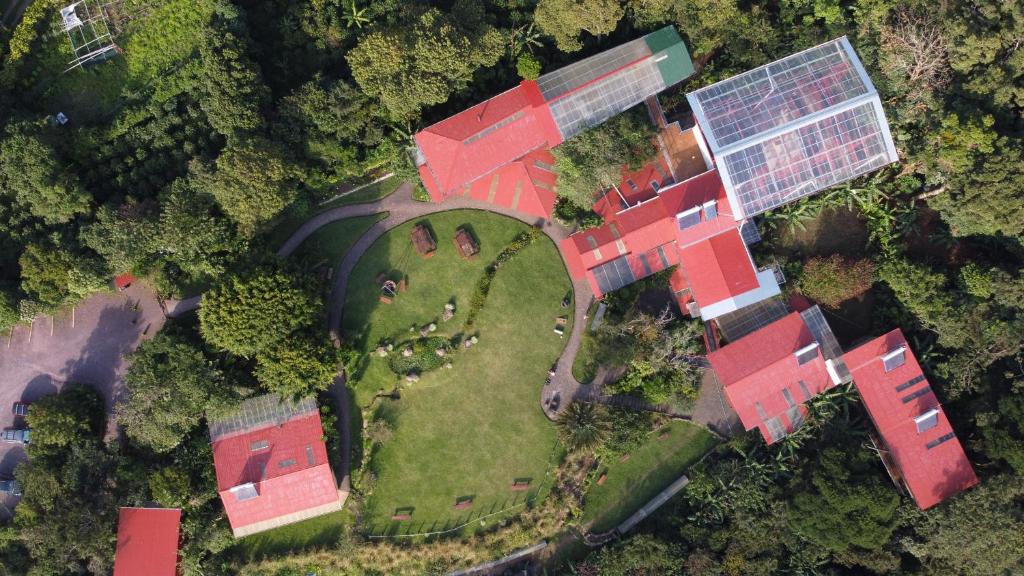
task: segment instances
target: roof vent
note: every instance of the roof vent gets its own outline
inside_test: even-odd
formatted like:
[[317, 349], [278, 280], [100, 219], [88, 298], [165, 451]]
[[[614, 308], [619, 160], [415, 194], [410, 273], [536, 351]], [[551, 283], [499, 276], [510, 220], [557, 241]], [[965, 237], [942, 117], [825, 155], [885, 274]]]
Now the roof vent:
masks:
[[256, 498], [259, 495], [255, 484], [250, 482], [229, 488], [229, 490], [235, 497], [237, 501], [244, 501]]
[[914, 418], [918, 433], [922, 433], [933, 428], [937, 425], [937, 417], [939, 413], [939, 408], [933, 408]]
[[886, 373], [890, 372], [895, 369], [905, 364], [905, 354], [906, 346], [900, 346], [900, 347], [885, 354], [882, 358], [884, 369]]
[[811, 361], [818, 356], [818, 342], [812, 342], [812, 343], [798, 350], [794, 353], [799, 365], [803, 365]]

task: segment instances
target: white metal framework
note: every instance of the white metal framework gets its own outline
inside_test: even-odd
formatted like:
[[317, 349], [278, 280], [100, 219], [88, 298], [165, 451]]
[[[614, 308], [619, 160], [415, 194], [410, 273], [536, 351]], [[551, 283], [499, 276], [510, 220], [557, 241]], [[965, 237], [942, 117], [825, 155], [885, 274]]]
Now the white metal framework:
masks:
[[687, 98], [707, 139], [738, 220], [767, 211], [894, 162], [898, 158], [878, 94], [847, 38], [842, 37], [690, 93]]
[[94, 62], [100, 62], [118, 53], [119, 49], [113, 39], [113, 31], [106, 14], [105, 5], [96, 0], [80, 0], [61, 9], [62, 26], [68, 37], [75, 56], [66, 71]]

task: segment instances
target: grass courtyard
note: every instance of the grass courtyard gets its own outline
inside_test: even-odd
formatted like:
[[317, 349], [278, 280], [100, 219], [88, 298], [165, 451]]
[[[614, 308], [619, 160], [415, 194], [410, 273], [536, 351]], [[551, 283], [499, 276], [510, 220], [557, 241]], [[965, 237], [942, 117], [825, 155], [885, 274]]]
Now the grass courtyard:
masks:
[[[594, 532], [602, 532], [610, 529], [622, 522], [685, 472], [687, 468], [713, 447], [716, 442], [715, 437], [702, 427], [685, 421], [675, 420], [650, 436], [646, 443], [629, 455], [626, 461], [615, 460], [601, 463], [594, 481], [586, 494], [582, 519], [584, 523], [594, 522], [590, 530]], [[603, 484], [599, 486], [596, 480], [602, 473], [607, 475]]]
[[[476, 346], [451, 353], [452, 368], [425, 372], [419, 381], [409, 386], [389, 369], [387, 359], [371, 355], [354, 377], [357, 404], [368, 407], [376, 393], [402, 385], [400, 400], [379, 399], [374, 405], [375, 414], [391, 423], [393, 435], [378, 448], [369, 465], [377, 480], [367, 507], [367, 528], [371, 533], [440, 531], [473, 520], [467, 530], [477, 529], [479, 517], [511, 507], [546, 490], [545, 475], [558, 458], [555, 428], [541, 412], [540, 395], [547, 371], [563, 350], [565, 341], [553, 332], [556, 317], [572, 313], [559, 304], [572, 287], [554, 243], [543, 236], [499, 269], [472, 332], [480, 337]], [[461, 330], [477, 280], [498, 252], [528, 226], [517, 221], [480, 211], [462, 210], [436, 214], [401, 226], [385, 235], [365, 254], [350, 279], [343, 323], [346, 338], [371, 352], [383, 338], [399, 343], [416, 335], [408, 329], [436, 322], [439, 336], [452, 337]], [[419, 221], [429, 223], [437, 242], [436, 254], [423, 259], [411, 245], [410, 232]], [[480, 252], [473, 260], [460, 258], [452, 240], [458, 226], [468, 226], [479, 241]], [[380, 273], [406, 278], [408, 288], [387, 305], [379, 303]], [[446, 302], [455, 302], [456, 316], [446, 324], [439, 320]], [[514, 493], [510, 487], [516, 478], [530, 478], [530, 491]], [[392, 523], [391, 517], [402, 508], [412, 508], [412, 520]], [[457, 498], [473, 497], [471, 509], [453, 509]]]

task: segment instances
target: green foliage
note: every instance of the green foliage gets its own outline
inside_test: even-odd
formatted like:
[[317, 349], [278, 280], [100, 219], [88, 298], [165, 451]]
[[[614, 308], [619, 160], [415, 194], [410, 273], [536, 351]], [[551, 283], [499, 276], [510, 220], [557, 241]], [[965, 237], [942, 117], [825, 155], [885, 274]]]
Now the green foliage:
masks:
[[800, 289], [806, 296], [828, 308], [836, 308], [844, 301], [859, 296], [870, 289], [873, 281], [874, 265], [869, 259], [852, 259], [836, 254], [826, 258], [813, 257], [804, 264], [802, 276], [799, 281]]
[[540, 62], [536, 57], [529, 53], [522, 53], [517, 57], [516, 64], [516, 69], [519, 76], [526, 80], [535, 80], [541, 75], [542, 67]]
[[205, 340], [213, 346], [246, 357], [251, 357], [281, 342], [298, 329], [311, 325], [320, 313], [320, 303], [312, 292], [279, 267], [264, 266], [244, 274], [229, 276], [204, 294], [199, 314], [201, 332]]
[[26, 208], [32, 215], [41, 219], [48, 224], [57, 224], [69, 221], [77, 215], [87, 212], [89, 208], [90, 196], [82, 187], [77, 176], [69, 167], [62, 165], [55, 149], [43, 141], [39, 126], [23, 124], [9, 127], [4, 138], [0, 143], [0, 197], [6, 197]]
[[642, 445], [649, 437], [655, 421], [649, 412], [625, 409], [612, 409], [608, 411], [610, 425], [606, 441], [601, 446], [598, 452], [599, 457], [609, 459], [630, 453]]
[[[448, 356], [452, 351], [450, 344], [444, 337], [430, 336], [396, 345], [388, 360], [388, 364], [391, 370], [396, 374], [403, 376], [410, 374], [419, 374], [440, 368], [449, 360]], [[401, 351], [411, 348], [412, 354], [407, 356]], [[443, 350], [446, 356], [439, 356], [437, 350]]]
[[422, 10], [400, 25], [376, 29], [362, 36], [356, 46], [345, 55], [354, 78], [365, 93], [379, 99], [392, 116], [398, 119], [414, 118], [424, 107], [445, 102], [451, 94], [468, 86], [474, 71], [481, 67], [495, 65], [503, 52], [503, 40], [497, 31], [485, 24], [474, 29], [463, 24], [482, 8], [467, 4], [459, 12], [459, 17], [455, 18], [434, 8]]
[[559, 414], [557, 422], [559, 439], [570, 451], [590, 451], [599, 447], [607, 438], [611, 427], [609, 417], [608, 410], [600, 404], [574, 401]]
[[1024, 566], [1024, 533], [1020, 529], [1021, 502], [1024, 498], [1024, 480], [1021, 476], [1004, 474], [987, 478], [978, 486], [927, 512], [913, 512], [909, 519], [915, 534], [899, 540], [903, 549], [914, 556], [933, 574], [969, 574], [979, 576], [994, 576], [1019, 572]]
[[616, 0], [539, 0], [534, 15], [534, 21], [540, 31], [554, 39], [557, 46], [562, 52], [575, 52], [584, 48], [580, 38], [581, 33], [586, 32], [594, 36], [601, 36], [612, 32], [624, 13], [620, 2]]
[[101, 207], [96, 213], [96, 221], [82, 230], [81, 238], [84, 244], [105, 258], [109, 270], [118, 273], [137, 270], [142, 262], [154, 253], [153, 245], [157, 236], [157, 225], [154, 215], [148, 206], [129, 198], [126, 203], [115, 209], [108, 206]]
[[538, 238], [540, 233], [536, 229], [532, 228], [519, 234], [500, 252], [496, 255], [495, 259], [485, 270], [478, 281], [473, 294], [470, 299], [470, 303], [464, 324], [465, 329], [471, 328], [475, 323], [476, 318], [482, 310], [489, 292], [492, 281], [499, 268], [510, 260], [523, 249], [530, 245]]
[[184, 338], [162, 331], [151, 340], [145, 342], [127, 358], [132, 362], [124, 378], [128, 393], [128, 399], [118, 406], [116, 416], [118, 422], [132, 441], [155, 452], [167, 452], [177, 447], [188, 434], [199, 425], [201, 419], [206, 412], [216, 413], [232, 405], [233, 393], [226, 384], [223, 374], [207, 359], [202, 351]]
[[37, 244], [32, 244], [27, 247], [19, 259], [19, 263], [21, 270], [23, 291], [45, 307], [52, 308], [68, 302], [75, 302], [94, 292], [106, 288], [106, 275], [99, 263], [83, 255], [77, 255], [64, 248], [55, 248]]
[[222, 26], [218, 26], [208, 31], [200, 47], [202, 71], [201, 76], [204, 82], [205, 92], [200, 104], [211, 126], [219, 133], [231, 139], [241, 137], [263, 126], [262, 110], [270, 93], [263, 84], [258, 68], [247, 56], [247, 48], [243, 40]]
[[12, 327], [19, 322], [20, 318], [17, 306], [13, 297], [4, 291], [0, 289], [0, 331], [6, 330]]
[[300, 398], [326, 389], [338, 373], [339, 367], [339, 353], [326, 338], [297, 334], [288, 337], [256, 355], [257, 365], [254, 373], [258, 381], [269, 391], [285, 397]]
[[888, 484], [878, 468], [875, 454], [867, 450], [858, 450], [853, 453], [834, 448], [824, 448], [819, 454], [816, 469], [811, 473], [810, 484], [807, 489], [794, 495], [789, 520], [795, 531], [836, 553], [844, 553], [852, 549], [877, 550], [888, 542], [897, 524], [896, 512], [900, 502], [899, 496]]
[[984, 452], [991, 458], [1005, 460], [1017, 475], [1024, 475], [1024, 401], [1019, 394], [1019, 386], [1015, 386], [1013, 394], [999, 400], [997, 413], [987, 417], [995, 421], [979, 423], [984, 439]]
[[651, 574], [668, 576], [684, 574], [684, 556], [678, 546], [647, 534], [642, 534], [600, 549], [593, 559], [577, 566], [577, 574], [599, 574], [603, 576], [637, 576]]
[[260, 226], [268, 222], [277, 215], [296, 198], [295, 170], [282, 147], [266, 139], [255, 138], [236, 143], [232, 141], [217, 159], [215, 173], [201, 178], [210, 193], [215, 197], [225, 213], [235, 221], [241, 234], [251, 237]]
[[217, 2], [213, 0], [168, 0], [150, 7], [139, 21], [133, 23], [133, 30], [124, 46], [124, 55], [130, 75], [136, 83], [145, 84], [172, 70], [175, 66], [195, 55], [206, 40], [205, 32], [209, 27]]
[[319, 77], [299, 87], [296, 91], [282, 100], [278, 108], [278, 119], [273, 128], [274, 134], [294, 146], [304, 150], [306, 157], [320, 165], [333, 176], [358, 177], [371, 169], [379, 167], [384, 159], [376, 152], [384, 152], [388, 145], [385, 135], [387, 127], [382, 119], [384, 113], [381, 107], [349, 82], [339, 81], [327, 83]]
[[558, 193], [582, 208], [590, 209], [596, 194], [620, 182], [623, 164], [633, 170], [638, 169], [657, 152], [653, 140], [656, 129], [646, 116], [642, 107], [636, 107], [609, 120], [600, 126], [578, 134], [553, 149], [556, 167], [560, 175]]
[[214, 200], [210, 195], [199, 193], [187, 180], [177, 180], [171, 185], [161, 206], [156, 242], [160, 256], [189, 280], [214, 277], [223, 274], [231, 262], [246, 250], [247, 244], [235, 231], [229, 222], [220, 215]]
[[955, 177], [948, 183], [946, 192], [928, 200], [929, 205], [939, 211], [943, 219], [949, 226], [954, 235], [959, 236], [1003, 234], [1020, 238], [1024, 237], [1024, 156], [1020, 144], [999, 146], [998, 153], [981, 157], [977, 167]]
[[102, 397], [93, 389], [84, 385], [71, 385], [64, 388], [61, 393], [45, 397], [34, 403], [27, 417], [27, 422], [32, 431], [28, 452], [33, 457], [50, 457], [60, 454], [73, 446], [82, 444], [87, 440], [95, 440], [103, 432], [104, 414], [104, 403]]

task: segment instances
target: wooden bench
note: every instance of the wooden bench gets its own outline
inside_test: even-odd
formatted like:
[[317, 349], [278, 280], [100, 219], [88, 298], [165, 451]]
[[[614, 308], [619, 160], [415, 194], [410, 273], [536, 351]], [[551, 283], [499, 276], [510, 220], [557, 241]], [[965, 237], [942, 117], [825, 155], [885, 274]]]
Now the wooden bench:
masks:
[[411, 514], [395, 514], [397, 515], [393, 515], [391, 519], [394, 521], [406, 521], [411, 519]]
[[602, 473], [599, 477], [596, 483], [597, 483], [598, 486], [602, 486], [605, 482], [607, 478], [607, 473]]
[[527, 491], [530, 486], [530, 481], [514, 481], [510, 489], [515, 492]]
[[473, 499], [461, 500], [463, 501], [456, 502], [453, 508], [456, 510], [463, 510], [467, 509], [472, 508], [473, 504]]

